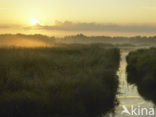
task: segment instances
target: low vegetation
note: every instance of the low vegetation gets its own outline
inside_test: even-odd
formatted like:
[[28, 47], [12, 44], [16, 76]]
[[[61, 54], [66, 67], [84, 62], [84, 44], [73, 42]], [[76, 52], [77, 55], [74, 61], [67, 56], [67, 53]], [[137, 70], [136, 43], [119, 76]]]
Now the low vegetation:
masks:
[[117, 103], [116, 97], [118, 85], [118, 78], [116, 72], [119, 66], [120, 56], [119, 49], [113, 48], [106, 48], [101, 45], [94, 44], [92, 45], [64, 45], [51, 48], [0, 48], [0, 116], [3, 117], [94, 117], [99, 116], [102, 114], [106, 114], [113, 111]]
[[139, 93], [146, 99], [148, 100], [152, 100], [156, 105], [156, 48], [152, 48], [148, 49], [143, 49], [133, 52], [130, 53], [127, 57], [128, 66], [127, 67], [128, 78], [127, 79], [130, 84], [135, 84], [138, 88]]

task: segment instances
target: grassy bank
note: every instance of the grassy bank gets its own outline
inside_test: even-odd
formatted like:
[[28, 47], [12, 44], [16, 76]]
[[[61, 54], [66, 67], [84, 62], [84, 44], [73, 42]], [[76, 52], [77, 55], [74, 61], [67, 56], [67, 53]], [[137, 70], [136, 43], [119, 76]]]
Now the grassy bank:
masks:
[[120, 57], [119, 50], [114, 48], [104, 48], [104, 46], [92, 45], [63, 45], [59, 47], [49, 48], [1, 48], [0, 51], [0, 116], [3, 117], [95, 117], [112, 111], [117, 103], [116, 98], [117, 91], [118, 85], [118, 79], [116, 74], [119, 64]]
[[128, 66], [127, 67], [128, 79], [127, 79], [130, 84], [135, 84], [138, 88], [139, 93], [146, 99], [148, 100], [152, 100], [156, 105], [156, 48], [153, 48], [149, 49], [143, 49], [133, 52], [130, 53], [127, 57]]

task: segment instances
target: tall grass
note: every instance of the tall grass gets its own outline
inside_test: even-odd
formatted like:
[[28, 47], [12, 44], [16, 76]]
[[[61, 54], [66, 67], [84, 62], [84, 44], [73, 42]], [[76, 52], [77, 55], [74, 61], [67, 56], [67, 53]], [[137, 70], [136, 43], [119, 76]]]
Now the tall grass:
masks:
[[3, 117], [69, 117], [95, 117], [112, 111], [117, 104], [116, 96], [117, 92], [118, 84], [118, 79], [116, 73], [119, 65], [120, 55], [119, 50], [114, 48], [106, 49], [102, 46], [94, 45], [66, 45], [55, 48], [0, 48], [0, 116]]
[[133, 52], [130, 53], [127, 57], [128, 66], [127, 67], [128, 79], [127, 79], [130, 84], [135, 84], [138, 88], [139, 93], [146, 99], [148, 100], [152, 100], [156, 105], [156, 48], [152, 48], [148, 49], [143, 49]]

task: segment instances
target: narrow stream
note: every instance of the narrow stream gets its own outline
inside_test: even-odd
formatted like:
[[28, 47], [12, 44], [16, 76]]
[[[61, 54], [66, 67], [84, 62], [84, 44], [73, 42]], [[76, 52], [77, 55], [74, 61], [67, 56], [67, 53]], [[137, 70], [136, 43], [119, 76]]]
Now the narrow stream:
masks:
[[[127, 51], [125, 51], [121, 51], [121, 56], [120, 67], [117, 74], [118, 74], [119, 78], [120, 85], [119, 86], [119, 90], [120, 94], [117, 95], [117, 97], [119, 101], [119, 103], [120, 103], [118, 107], [116, 107], [116, 112], [115, 117], [155, 117], [156, 115], [154, 116], [148, 115], [149, 116], [145, 115], [130, 115], [125, 113], [125, 114], [120, 113], [123, 111], [123, 105], [125, 105], [129, 111], [131, 109], [132, 105], [137, 108], [154, 108], [154, 105], [150, 102], [146, 101], [138, 94], [137, 87], [133, 85], [129, 85], [127, 82], [126, 77], [127, 77], [126, 72], [126, 68], [127, 64], [126, 61], [126, 57], [130, 51], [125, 50]], [[155, 113], [156, 114], [156, 110]]]

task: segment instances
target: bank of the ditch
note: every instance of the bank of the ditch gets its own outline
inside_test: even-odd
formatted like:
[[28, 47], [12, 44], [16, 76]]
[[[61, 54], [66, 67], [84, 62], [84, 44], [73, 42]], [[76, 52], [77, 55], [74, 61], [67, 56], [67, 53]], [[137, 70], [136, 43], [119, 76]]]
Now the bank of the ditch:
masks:
[[139, 93], [147, 100], [152, 100], [156, 105], [156, 50], [155, 48], [151, 48], [149, 49], [141, 49], [130, 53], [127, 57], [128, 66], [127, 67], [128, 78], [127, 79], [130, 84], [135, 84], [138, 88]]
[[118, 87], [118, 78], [116, 72], [119, 66], [120, 57], [120, 53], [119, 49], [113, 48], [106, 49], [103, 45], [66, 45], [66, 46], [54, 48], [1, 48], [0, 51], [0, 116], [3, 117], [94, 117], [111, 112], [117, 104], [116, 96]]

